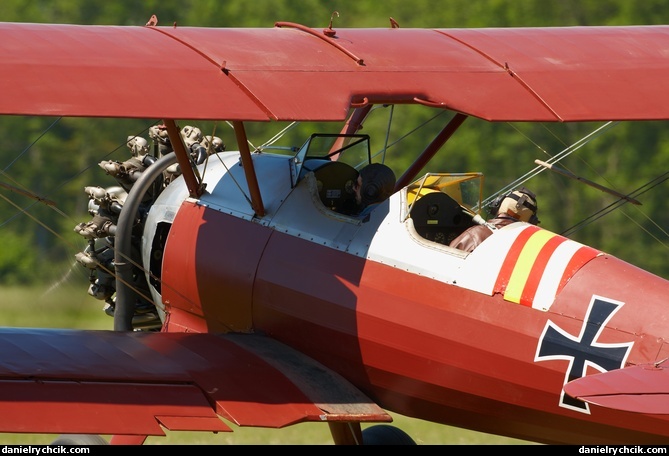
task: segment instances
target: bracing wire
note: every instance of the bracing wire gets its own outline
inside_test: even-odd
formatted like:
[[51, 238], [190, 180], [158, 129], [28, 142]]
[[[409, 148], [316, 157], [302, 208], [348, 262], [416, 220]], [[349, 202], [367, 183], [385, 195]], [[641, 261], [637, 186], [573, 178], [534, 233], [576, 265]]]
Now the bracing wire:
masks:
[[[594, 222], [624, 205], [637, 196], [641, 195], [663, 183], [669, 179], [669, 172], [660, 175], [625, 196], [630, 198], [622, 197], [605, 207], [582, 220], [578, 223], [563, 231], [559, 234], [569, 237]], [[547, 163], [554, 164], [571, 154], [602, 134], [607, 130], [620, 122], [610, 122], [604, 124], [566, 148], [564, 150], [548, 159]], [[516, 188], [522, 185], [531, 178], [546, 170], [544, 166], [537, 166], [522, 176], [506, 186], [491, 196], [484, 200], [483, 205], [485, 207], [489, 205], [498, 195], [507, 193]], [[623, 212], [625, 216], [664, 247], [669, 249], [669, 246], [659, 239], [635, 219]], [[669, 237], [669, 233], [655, 222], [637, 206], [634, 206], [636, 210], [666, 236]], [[542, 150], [547, 154], [549, 154], [535, 143], [538, 148]]]
[[[579, 231], [584, 227], [593, 222], [601, 218], [614, 210], [627, 203], [627, 199], [621, 198], [605, 207], [578, 223], [560, 233], [565, 236], [569, 236]], [[637, 189], [630, 193], [629, 196], [636, 197], [645, 193], [661, 184], [669, 179], [669, 172], [665, 172]], [[665, 234], [667, 234], [665, 230], [658, 226]], [[657, 241], [664, 245], [661, 241]], [[634, 222], [638, 225], [638, 222]]]
[[[590, 133], [577, 141], [546, 161], [547, 163], [552, 164], [557, 163], [564, 158], [568, 156], [602, 134], [611, 127], [618, 123], [616, 122], [607, 122]], [[545, 171], [547, 169], [541, 166], [536, 166], [525, 174], [496, 192], [483, 201], [483, 207], [489, 206], [491, 202], [501, 194], [505, 194], [522, 185], [530, 179]], [[541, 148], [535, 144], [537, 147]]]

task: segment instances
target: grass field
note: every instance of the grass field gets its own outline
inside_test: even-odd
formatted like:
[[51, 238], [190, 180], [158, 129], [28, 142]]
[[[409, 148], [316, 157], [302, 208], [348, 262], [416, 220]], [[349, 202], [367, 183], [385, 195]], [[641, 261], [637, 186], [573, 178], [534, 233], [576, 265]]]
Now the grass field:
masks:
[[[112, 329], [113, 320], [102, 311], [103, 303], [87, 295], [85, 284], [64, 284], [54, 290], [47, 291], [47, 288], [31, 289], [0, 287], [0, 326], [67, 328], [88, 329]], [[323, 423], [305, 423], [279, 429], [242, 428], [228, 423], [234, 432], [217, 434], [197, 432], [168, 432], [165, 437], [148, 437], [146, 444], [192, 445], [227, 444], [247, 445], [254, 444], [304, 444], [327, 445], [332, 443], [327, 425]], [[440, 425], [391, 413], [394, 419], [394, 424], [412, 436], [418, 444], [480, 444], [487, 445], [516, 444], [525, 444], [529, 442], [486, 434]], [[0, 444], [18, 445], [43, 444], [51, 443], [56, 436], [50, 435], [15, 434], [0, 434]]]

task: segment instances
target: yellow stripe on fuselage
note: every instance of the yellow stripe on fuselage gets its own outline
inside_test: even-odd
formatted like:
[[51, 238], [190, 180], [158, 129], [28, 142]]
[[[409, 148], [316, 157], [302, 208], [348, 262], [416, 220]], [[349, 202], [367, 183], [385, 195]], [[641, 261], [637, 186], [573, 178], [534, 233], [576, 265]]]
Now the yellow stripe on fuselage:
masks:
[[530, 237], [523, 248], [515, 265], [504, 294], [504, 299], [511, 302], [519, 303], [521, 298], [522, 293], [536, 259], [542, 249], [549, 240], [557, 235], [547, 230], [539, 230]]

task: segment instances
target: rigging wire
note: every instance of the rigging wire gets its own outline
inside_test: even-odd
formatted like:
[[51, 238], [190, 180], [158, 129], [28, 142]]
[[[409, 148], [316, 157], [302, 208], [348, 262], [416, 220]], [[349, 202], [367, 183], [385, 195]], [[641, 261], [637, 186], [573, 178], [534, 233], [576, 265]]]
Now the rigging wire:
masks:
[[[669, 171], [653, 179], [625, 196], [630, 198], [622, 197], [563, 231], [559, 234], [568, 237], [572, 235], [627, 203], [636, 196], [641, 195], [663, 183], [669, 179]], [[550, 158], [547, 162], [553, 165], [602, 134], [610, 128], [620, 123], [609, 121], [554, 156], [550, 156], [548, 152], [514, 126], [511, 126]], [[483, 207], [489, 205], [498, 195], [506, 193], [522, 185], [531, 178], [548, 169], [540, 166], [533, 169], [518, 179], [484, 200]], [[622, 212], [624, 216], [665, 248], [669, 248], [669, 246], [652, 233], [627, 213]], [[669, 233], [658, 224], [637, 206], [634, 207], [637, 211], [667, 237], [669, 238]], [[580, 156], [581, 161], [591, 169], [594, 169]], [[597, 173], [606, 182], [613, 187], [609, 180]], [[549, 128], [548, 130], [555, 138], [559, 139]]]
[[[573, 144], [568, 146], [560, 152], [553, 156], [539, 145], [521, 132], [520, 133], [540, 150], [550, 157], [546, 162], [552, 164], [557, 163], [564, 158], [570, 155], [574, 152], [598, 137], [610, 128], [616, 125], [618, 122], [608, 122], [599, 127], [589, 134], [580, 139]], [[489, 206], [491, 202], [501, 194], [505, 194], [522, 185], [530, 179], [545, 171], [547, 169], [541, 166], [536, 166], [525, 174], [496, 192], [484, 200], [482, 204], [485, 207]], [[516, 127], [512, 125], [513, 128], [519, 131]]]
[[[297, 126], [300, 122], [293, 121], [288, 125], [262, 144], [259, 148], [256, 148], [247, 137], [247, 142], [251, 149], [255, 151], [261, 151], [272, 146], [276, 142], [284, 136], [288, 132]], [[227, 165], [222, 159], [218, 153], [217, 157], [225, 169], [228, 175], [232, 180], [242, 195], [251, 207], [252, 203], [250, 196], [245, 191], [241, 184], [238, 182], [233, 173], [228, 172], [230, 171]], [[232, 122], [226, 121], [226, 123], [230, 128], [234, 130]]]
[[[2, 194], [0, 192], [0, 198], [17, 209], [16, 213], [0, 224], [0, 228], [22, 214], [30, 218], [36, 223], [51, 233], [66, 246], [75, 251], [82, 249], [75, 245], [54, 229], [31, 214], [28, 210], [39, 202], [35, 201], [23, 208]], [[38, 136], [39, 137], [27, 147], [0, 173], [8, 177], [5, 173], [18, 159], [24, 155], [50, 130], [62, 119], [58, 118]], [[90, 165], [83, 168], [69, 178], [65, 180], [48, 193], [49, 195], [54, 193], [76, 178], [94, 167], [94, 165]], [[153, 302], [150, 298], [145, 296], [141, 290], [131, 284], [126, 283], [126, 285], [149, 302]], [[46, 205], [54, 210], [60, 215], [74, 222], [74, 218], [52, 205]], [[103, 156], [102, 158], [106, 158], [113, 154], [126, 145], [126, 140], [124, 142]], [[116, 272], [108, 269], [100, 263], [100, 267], [108, 274], [118, 279]], [[133, 136], [139, 136], [147, 132], [155, 122], [146, 127], [139, 133]], [[19, 186], [25, 189], [26, 188], [11, 178], [9, 178]], [[65, 275], [69, 276], [72, 270], [68, 270]], [[57, 283], [62, 283], [64, 279], [61, 278]], [[75, 261], [72, 266], [77, 265]], [[53, 289], [53, 284], [49, 289]], [[141, 266], [140, 269], [145, 270]]]
[[[11, 161], [0, 173], [4, 178], [10, 181], [19, 189], [21, 189], [27, 194], [35, 195], [34, 197], [37, 201], [32, 203], [24, 208], [20, 208], [12, 203], [11, 204], [19, 209], [19, 212], [4, 222], [0, 224], [1, 227], [8, 223], [21, 213], [24, 213], [37, 202], [41, 202], [45, 200], [45, 198], [39, 197], [29, 190], [23, 185], [11, 177], [7, 172], [11, 166], [15, 163], [22, 157], [45, 135], [63, 118], [59, 117], [50, 124], [39, 136]], [[67, 217], [62, 211], [53, 204], [46, 204], [53, 210], [62, 216]]]
[[[591, 223], [599, 219], [628, 202], [625, 198], [621, 198], [605, 207], [578, 223], [560, 233], [565, 236], [569, 236], [579, 231], [584, 227]], [[669, 171], [668, 171], [650, 181], [627, 195], [628, 196], [636, 197], [645, 193], [661, 184], [669, 179]], [[660, 229], [663, 233], [667, 234], [667, 232], [654, 222], [651, 221], [654, 225]], [[665, 244], [657, 239], [657, 237], [650, 235], [664, 246]], [[640, 226], [635, 220], [634, 223]], [[650, 234], [647, 230], [643, 230]], [[641, 213], [645, 215], [641, 210]]]
[[24, 155], [47, 133], [63, 118], [59, 117], [48, 127], [30, 144], [13, 160], [3, 169], [3, 173], [7, 171], [16, 161]]
[[[372, 158], [375, 158], [383, 153], [384, 163], [385, 159], [387, 150], [393, 147], [422, 128], [425, 127], [433, 121], [449, 112], [441, 108], [435, 115], [427, 119], [423, 122], [399, 137], [394, 141], [390, 143], [386, 140], [384, 148], [372, 154]], [[388, 128], [388, 133], [391, 126], [389, 121]], [[390, 116], [392, 117], [392, 113]]]
[[[257, 149], [254, 148], [254, 150], [263, 150], [270, 147], [280, 139], [288, 132], [299, 125], [299, 122], [293, 121], [288, 125], [276, 134], [273, 137], [266, 141]], [[253, 146], [250, 141], [248, 141], [249, 145]], [[233, 128], [234, 128], [229, 122], [227, 123]]]
[[[519, 133], [524, 136], [545, 154], [549, 156], [548, 163], [556, 163], [563, 159], [590, 142], [611, 127], [617, 124], [617, 122], [607, 122], [573, 144], [567, 147], [559, 153], [553, 156], [521, 132]], [[621, 199], [594, 214], [564, 231], [562, 235], [568, 236], [578, 231], [587, 225], [616, 209], [627, 201]], [[439, 110], [435, 115], [392, 142], [389, 142], [389, 136], [387, 132], [383, 149], [373, 155], [375, 157], [382, 153], [384, 158], [388, 149], [396, 145], [437, 118], [446, 114], [447, 110]], [[500, 194], [506, 192], [522, 184], [547, 168], [538, 166], [493, 195], [484, 200], [484, 207]], [[289, 131], [299, 124], [299, 122], [293, 122], [257, 148], [248, 140], [249, 145], [255, 150], [259, 151], [269, 147], [281, 138]], [[634, 191], [630, 195], [640, 195], [661, 184], [669, 179], [669, 171]], [[20, 208], [5, 197], [0, 195], [4, 199], [49, 231], [66, 244], [76, 248], [62, 236], [26, 212], [34, 203], [25, 208]], [[9, 168], [61, 120], [60, 118], [55, 121], [29, 146], [14, 160], [5, 169]], [[57, 187], [57, 190], [95, 165], [91, 165], [83, 169]], [[102, 157], [106, 158], [125, 146], [125, 142]], [[143, 265], [138, 264], [130, 259], [127, 259], [140, 269], [144, 270]], [[136, 292], [142, 294], [140, 290], [136, 290], [132, 284], [125, 284]], [[389, 131], [393, 116], [391, 111], [388, 122]], [[105, 271], [108, 273], [118, 279], [114, 271]], [[140, 135], [149, 130], [149, 126], [136, 136]], [[228, 170], [226, 165], [217, 153], [219, 159]], [[237, 183], [237, 185], [244, 194], [242, 187]], [[153, 302], [150, 298], [143, 297], [148, 301]], [[63, 216], [68, 216], [60, 211]], [[665, 234], [667, 233], [658, 226]], [[231, 124], [227, 122], [231, 128]]]
[[[11, 162], [8, 166], [4, 168], [1, 174], [13, 182], [18, 187], [23, 189], [28, 192], [32, 193], [31, 191], [4, 172], [15, 162], [32, 148], [48, 131], [52, 129], [61, 118], [58, 118], [43, 132]], [[71, 182], [76, 178], [88, 171], [96, 165], [92, 164], [83, 168], [79, 171], [62, 182], [44, 196], [50, 196]], [[20, 207], [16, 205], [11, 204], [19, 210], [6, 220], [0, 223], [1, 228], [22, 214], [27, 214], [28, 210], [38, 203], [39, 199], [24, 207]], [[54, 205], [46, 205], [63, 217], [74, 222], [74, 218], [63, 212]], [[102, 156], [103, 159], [107, 158], [125, 146], [126, 142], [124, 142], [106, 154]], [[133, 136], [139, 136], [147, 132], [155, 123], [146, 127], [139, 133]]]
[[[0, 197], [16, 208], [19, 211], [7, 221], [0, 224], [0, 227], [19, 215], [24, 214], [51, 233], [58, 239], [70, 248], [74, 250], [80, 250], [80, 247], [74, 245], [67, 239], [49, 226], [32, 215], [27, 211], [37, 202], [34, 202], [23, 209], [18, 205], [0, 193]], [[133, 284], [121, 279], [118, 275], [115, 270], [111, 270], [103, 264], [99, 264], [99, 267], [106, 273], [118, 280], [122, 281], [124, 285], [148, 302], [155, 305], [153, 299]], [[260, 149], [256, 149], [249, 140], [250, 145], [255, 150], [260, 150], [271, 145], [282, 137], [290, 130], [300, 123], [298, 122], [293, 122], [263, 144]], [[5, 169], [7, 169], [22, 156], [26, 154], [48, 131], [52, 129], [61, 118], [54, 122], [34, 141], [14, 160]], [[93, 164], [82, 169], [68, 179], [64, 181], [51, 192], [52, 193], [61, 188], [65, 185], [95, 166]], [[124, 255], [125, 260], [129, 262], [144, 273], [148, 273], [153, 279], [162, 283], [161, 279], [145, 269], [143, 265]], [[104, 160], [124, 147], [128, 143], [125, 141], [102, 157]], [[145, 127], [141, 132], [132, 136], [140, 136], [146, 133], [156, 123], [155, 122]], [[60, 215], [72, 220], [74, 219], [53, 206], [49, 206], [58, 211]], [[68, 270], [65, 277], [70, 276], [72, 267], [76, 267], [77, 262], [75, 261]], [[51, 290], [58, 284], [63, 283], [65, 279], [62, 278], [48, 289]], [[228, 168], [218, 154], [217, 155], [227, 170]], [[116, 251], [114, 244], [109, 247]], [[188, 296], [183, 299], [189, 300]], [[26, 193], [31, 193], [27, 189]], [[240, 188], [243, 194], [245, 192]], [[162, 286], [168, 286], [163, 283]], [[233, 126], [228, 122], [231, 127]]]

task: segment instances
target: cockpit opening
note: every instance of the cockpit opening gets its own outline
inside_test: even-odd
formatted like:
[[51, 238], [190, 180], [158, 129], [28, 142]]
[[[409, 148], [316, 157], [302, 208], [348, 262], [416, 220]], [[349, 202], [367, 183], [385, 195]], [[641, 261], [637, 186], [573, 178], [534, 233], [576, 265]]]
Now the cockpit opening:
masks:
[[405, 221], [410, 218], [416, 233], [427, 240], [441, 244], [447, 245], [467, 228], [475, 224], [473, 217], [481, 211], [483, 179], [483, 173], [429, 173], [411, 184], [406, 188], [405, 211]]

